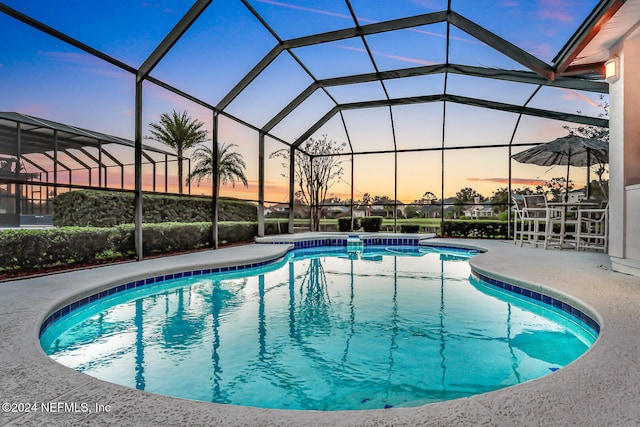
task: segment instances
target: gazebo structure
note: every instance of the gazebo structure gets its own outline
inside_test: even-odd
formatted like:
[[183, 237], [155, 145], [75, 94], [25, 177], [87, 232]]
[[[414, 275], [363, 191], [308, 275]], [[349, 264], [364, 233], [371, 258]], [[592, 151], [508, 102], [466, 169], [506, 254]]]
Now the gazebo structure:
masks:
[[[424, 184], [414, 203], [426, 189], [436, 196], [443, 218], [449, 196], [470, 182], [500, 182], [510, 191], [522, 182], [542, 179], [536, 173], [514, 169], [511, 155], [540, 141], [542, 130], [551, 138], [567, 133], [565, 128], [608, 127], [607, 109], [610, 85], [605, 79], [605, 63], [616, 49], [621, 60], [626, 40], [632, 40], [639, 16], [637, 1], [601, 0], [570, 9], [527, 10], [478, 7], [478, 3], [456, 0], [431, 2], [427, 5], [405, 2], [330, 1], [315, 6], [302, 2], [277, 2], [269, 0], [197, 0], [189, 9], [177, 5], [167, 13], [126, 11], [117, 16], [111, 10], [77, 27], [47, 10], [12, 2], [0, 3], [0, 16], [8, 31], [23, 32], [55, 41], [57, 50], [44, 56], [88, 64], [113, 89], [126, 79], [129, 113], [126, 130], [133, 141], [133, 189], [136, 195], [136, 244], [139, 260], [142, 256], [142, 193], [151, 185], [143, 175], [145, 159], [155, 165], [143, 144], [145, 125], [165, 110], [168, 97], [173, 105], [184, 105], [205, 119], [210, 127], [213, 149], [232, 138], [249, 154], [252, 186], [245, 199], [258, 204], [259, 234], [264, 234], [264, 210], [268, 205], [289, 202], [289, 230], [293, 232], [296, 154], [302, 153], [312, 165], [324, 156], [338, 156], [346, 167], [345, 178], [336, 188], [354, 209], [358, 198], [377, 189], [397, 204], [416, 182]], [[611, 159], [611, 217], [623, 220], [621, 230], [612, 229], [612, 250], [619, 259], [640, 259], [628, 233], [626, 204], [632, 172], [619, 173], [625, 154]], [[326, 136], [346, 143], [344, 152], [314, 153], [305, 143]], [[638, 143], [626, 135], [628, 120], [611, 132], [611, 144], [638, 151]], [[633, 113], [626, 93], [611, 100], [611, 118]], [[94, 162], [101, 171], [99, 138], [80, 130], [73, 138], [91, 138]], [[8, 163], [31, 158], [3, 144], [2, 153]], [[28, 185], [32, 180], [15, 170], [12, 180], [2, 175], [2, 184]], [[123, 14], [136, 19], [140, 25], [104, 24], [108, 19], [122, 19]], [[85, 32], [92, 21], [99, 28], [126, 28], [117, 33]], [[286, 171], [270, 154], [283, 150], [289, 153]], [[47, 192], [65, 186], [55, 179], [47, 181]], [[272, 189], [274, 181], [287, 189], [285, 199]], [[43, 173], [43, 168], [33, 161], [25, 173]], [[460, 172], [472, 169], [483, 170], [465, 181]], [[214, 243], [218, 194], [213, 192]], [[614, 64], [622, 76], [632, 61]], [[89, 186], [105, 183], [100, 172]], [[153, 26], [167, 30], [151, 34]], [[65, 169], [56, 158], [52, 164]], [[64, 15], [77, 12], [72, 7]]]

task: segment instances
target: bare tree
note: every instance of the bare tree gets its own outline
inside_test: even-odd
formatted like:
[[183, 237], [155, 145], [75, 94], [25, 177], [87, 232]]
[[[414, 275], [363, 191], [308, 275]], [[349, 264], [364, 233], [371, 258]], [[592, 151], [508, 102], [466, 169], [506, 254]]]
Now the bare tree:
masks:
[[[586, 138], [599, 140], [609, 142], [609, 128], [590, 125], [581, 125], [573, 127], [568, 125], [562, 127], [570, 132], [570, 134]], [[608, 193], [603, 184], [603, 176], [608, 170], [607, 164], [603, 163], [597, 163], [591, 166], [593, 171], [598, 177], [598, 183], [604, 198], [608, 198], [607, 193]], [[600, 95], [601, 103], [597, 105], [603, 110], [597, 117], [609, 119], [609, 103], [604, 100], [604, 95]], [[589, 181], [586, 186], [592, 186]], [[576, 111], [580, 114], [581, 114], [581, 111]]]
[[565, 177], [555, 177], [541, 185], [536, 186], [536, 194], [543, 194], [546, 196], [551, 195], [552, 201], [557, 202], [562, 201], [562, 194], [566, 192], [570, 191], [574, 189], [574, 185], [570, 179], [568, 185]]
[[[341, 178], [344, 171], [341, 158], [337, 155], [342, 152], [346, 144], [327, 139], [325, 134], [319, 139], [310, 138], [301, 145], [300, 150], [295, 151], [295, 165], [294, 176], [296, 188], [295, 198], [301, 200], [310, 207], [312, 215], [314, 231], [319, 231], [320, 216], [322, 209], [321, 203], [327, 198], [328, 190]], [[282, 166], [284, 170], [289, 171], [290, 149], [280, 149], [270, 154], [269, 158], [283, 158]], [[288, 173], [282, 175], [288, 176]]]

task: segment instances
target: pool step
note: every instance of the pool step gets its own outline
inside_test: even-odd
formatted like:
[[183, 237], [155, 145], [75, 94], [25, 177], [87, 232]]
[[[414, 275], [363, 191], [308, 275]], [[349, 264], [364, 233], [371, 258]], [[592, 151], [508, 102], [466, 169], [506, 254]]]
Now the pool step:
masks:
[[347, 250], [363, 250], [364, 248], [364, 243], [360, 238], [359, 236], [348, 236], [347, 241]]

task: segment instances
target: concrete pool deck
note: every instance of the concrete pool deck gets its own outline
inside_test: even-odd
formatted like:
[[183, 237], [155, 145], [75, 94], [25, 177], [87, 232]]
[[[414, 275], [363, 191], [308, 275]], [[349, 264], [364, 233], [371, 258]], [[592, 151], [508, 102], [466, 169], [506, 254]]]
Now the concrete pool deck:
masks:
[[[74, 271], [46, 276], [0, 283], [0, 402], [31, 404], [59, 403], [76, 406], [60, 407], [61, 411], [8, 412], [0, 411], [0, 425], [137, 425], [312, 426], [450, 425], [545, 426], [555, 425], [614, 426], [640, 425], [640, 279], [610, 271], [609, 257], [603, 254], [520, 247], [511, 242], [461, 239], [432, 239], [433, 243], [473, 245], [488, 251], [471, 259], [472, 265], [482, 273], [545, 288], [557, 295], [567, 296], [595, 314], [602, 331], [598, 340], [586, 354], [565, 368], [539, 379], [486, 394], [413, 408], [395, 408], [382, 410], [329, 412], [272, 410], [224, 405], [166, 397], [105, 382], [67, 368], [48, 358], [39, 345], [38, 336], [41, 324], [54, 310], [76, 299], [117, 284], [165, 273], [191, 270], [205, 266], [213, 267], [258, 262], [281, 257], [288, 249], [287, 245], [257, 244]], [[81, 403], [88, 405], [91, 413], [82, 411]]]

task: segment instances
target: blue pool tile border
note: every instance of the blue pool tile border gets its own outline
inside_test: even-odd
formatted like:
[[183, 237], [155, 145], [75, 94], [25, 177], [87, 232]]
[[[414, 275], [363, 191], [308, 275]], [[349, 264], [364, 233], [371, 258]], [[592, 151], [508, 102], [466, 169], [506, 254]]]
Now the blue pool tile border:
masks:
[[[265, 243], [268, 244], [281, 244], [294, 245], [294, 249], [327, 246], [347, 246], [347, 236], [339, 238], [326, 238], [303, 240], [298, 240], [276, 241]], [[364, 245], [383, 245], [418, 246], [419, 244], [420, 238], [410, 238], [406, 237], [400, 238], [388, 238], [368, 237], [358, 236]]]
[[477, 278], [484, 282], [497, 287], [506, 291], [532, 299], [553, 307], [579, 320], [588, 326], [599, 335], [601, 326], [589, 315], [565, 302], [548, 295], [522, 287], [515, 285], [490, 277], [478, 272], [472, 268], [472, 274]]
[[89, 304], [111, 295], [155, 283], [159, 283], [177, 278], [205, 275], [215, 273], [235, 271], [259, 267], [279, 261], [282, 257], [277, 259], [234, 266], [200, 269], [151, 277], [139, 280], [131, 281], [124, 284], [117, 285], [111, 288], [96, 293], [73, 302], [63, 307], [49, 315], [42, 324], [40, 328], [39, 334], [40, 338], [44, 332], [56, 321], [72, 312]]

